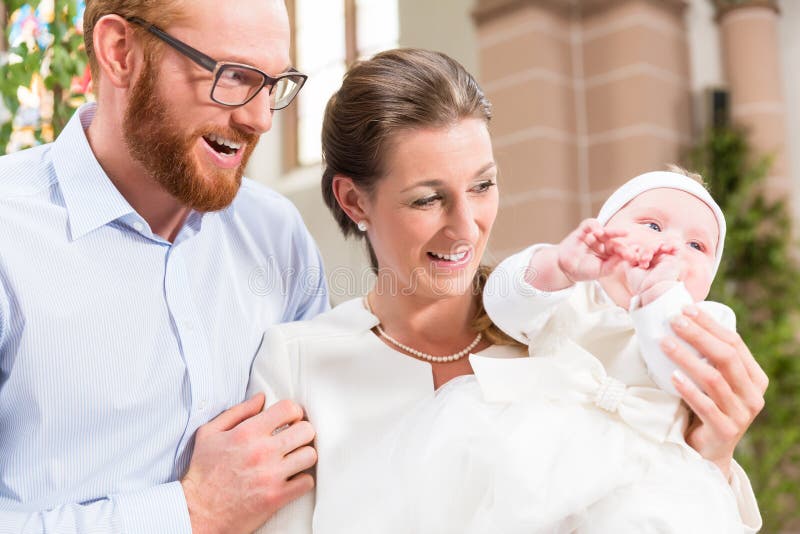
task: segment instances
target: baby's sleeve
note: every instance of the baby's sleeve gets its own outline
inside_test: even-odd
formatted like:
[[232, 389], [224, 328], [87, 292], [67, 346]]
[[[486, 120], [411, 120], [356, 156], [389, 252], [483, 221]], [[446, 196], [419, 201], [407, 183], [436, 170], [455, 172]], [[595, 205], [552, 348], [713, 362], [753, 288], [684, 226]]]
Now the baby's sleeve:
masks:
[[489, 277], [483, 293], [484, 306], [493, 323], [510, 336], [522, 343], [527, 345], [532, 337], [541, 330], [557, 304], [567, 299], [573, 291], [573, 287], [553, 292], [543, 291], [535, 288], [526, 281], [526, 275], [530, 269], [529, 265], [532, 255], [541, 249], [553, 245], [545, 244], [538, 244], [509, 257], [499, 264]]
[[[660, 347], [661, 340], [667, 336], [674, 336], [670, 323], [671, 319], [681, 314], [684, 306], [694, 303], [684, 284], [680, 282], [646, 306], [639, 307], [639, 298], [635, 297], [631, 300], [630, 311], [631, 320], [635, 329], [639, 347], [651, 378], [661, 389], [677, 396], [678, 394], [671, 381], [672, 374], [679, 367], [664, 354]], [[711, 316], [727, 329], [735, 330], [735, 316], [733, 311], [723, 304], [715, 302], [701, 302], [695, 304]], [[679, 339], [680, 343], [698, 355], [697, 351], [687, 343]]]
[[[283, 327], [279, 325], [270, 328], [265, 334], [260, 348], [253, 362], [246, 398], [263, 391], [266, 396], [265, 408], [285, 399], [289, 399], [304, 405], [302, 377], [300, 373], [299, 356], [296, 344], [288, 342], [283, 332]], [[257, 534], [311, 534], [315, 496], [313, 491], [291, 502], [281, 509], [258, 530]]]

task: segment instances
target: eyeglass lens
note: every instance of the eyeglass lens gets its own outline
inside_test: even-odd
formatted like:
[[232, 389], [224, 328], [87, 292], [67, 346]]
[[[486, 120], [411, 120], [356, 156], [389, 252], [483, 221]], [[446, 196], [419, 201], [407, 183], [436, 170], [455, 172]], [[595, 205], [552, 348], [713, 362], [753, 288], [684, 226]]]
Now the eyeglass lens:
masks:
[[[264, 78], [260, 72], [244, 67], [229, 65], [231, 66], [223, 66], [218, 74], [212, 95], [214, 100], [227, 105], [239, 105], [249, 100], [261, 87], [264, 82]], [[279, 109], [289, 103], [296, 91], [297, 83], [289, 77], [279, 78], [274, 87], [265, 87], [270, 93], [270, 108]]]

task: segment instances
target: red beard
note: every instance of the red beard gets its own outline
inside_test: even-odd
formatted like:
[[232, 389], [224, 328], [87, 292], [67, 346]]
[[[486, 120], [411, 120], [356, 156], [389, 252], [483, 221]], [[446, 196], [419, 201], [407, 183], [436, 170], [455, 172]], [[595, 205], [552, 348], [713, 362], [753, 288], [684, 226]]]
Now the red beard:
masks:
[[[182, 134], [181, 125], [171, 117], [166, 105], [158, 95], [156, 84], [157, 74], [154, 66], [155, 62], [148, 58], [141, 74], [133, 87], [129, 104], [125, 112], [123, 131], [125, 142], [132, 157], [139, 162], [157, 183], [182, 204], [200, 212], [218, 211], [229, 206], [237, 194], [246, 165], [258, 140], [258, 135], [243, 133], [235, 129], [213, 126], [206, 126], [186, 135]], [[240, 150], [245, 150], [240, 165], [234, 169], [213, 168], [202, 172], [192, 153], [199, 138], [212, 133], [238, 143], [244, 144]]]

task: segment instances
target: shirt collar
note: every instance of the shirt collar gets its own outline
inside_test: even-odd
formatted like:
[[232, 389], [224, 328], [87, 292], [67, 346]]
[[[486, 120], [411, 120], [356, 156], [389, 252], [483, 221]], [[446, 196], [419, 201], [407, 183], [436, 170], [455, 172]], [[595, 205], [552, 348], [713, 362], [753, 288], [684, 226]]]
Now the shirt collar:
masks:
[[52, 150], [52, 161], [68, 215], [72, 240], [77, 240], [90, 232], [124, 216], [134, 213], [133, 208], [116, 188], [100, 165], [90, 147], [85, 131], [91, 123], [96, 113], [96, 103], [87, 103], [78, 109], [54, 143]]

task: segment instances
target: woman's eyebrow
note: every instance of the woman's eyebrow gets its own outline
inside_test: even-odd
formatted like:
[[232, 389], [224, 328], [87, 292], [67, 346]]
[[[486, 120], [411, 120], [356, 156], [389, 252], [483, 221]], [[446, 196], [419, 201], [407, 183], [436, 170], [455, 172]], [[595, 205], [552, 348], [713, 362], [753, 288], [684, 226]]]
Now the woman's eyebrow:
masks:
[[[417, 182], [402, 190], [402, 193], [406, 192], [417, 187], [441, 187], [446, 183], [442, 180], [436, 179], [429, 179]], [[496, 166], [496, 162], [489, 162], [478, 170], [473, 177], [478, 177], [484, 174]]]
[[483, 166], [480, 170], [476, 172], [475, 176], [478, 177], [484, 174], [491, 169], [496, 167], [496, 162], [492, 161]]
[[441, 186], [445, 183], [441, 180], [431, 179], [433, 180], [425, 180], [417, 182], [402, 190], [401, 193], [403, 193], [415, 188], [420, 187], [437, 187]]

